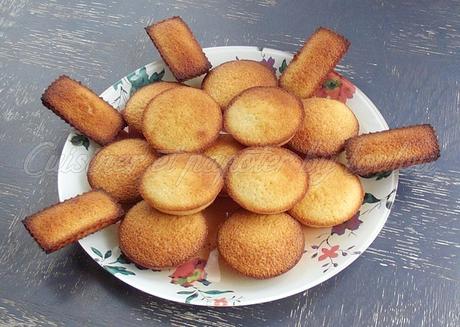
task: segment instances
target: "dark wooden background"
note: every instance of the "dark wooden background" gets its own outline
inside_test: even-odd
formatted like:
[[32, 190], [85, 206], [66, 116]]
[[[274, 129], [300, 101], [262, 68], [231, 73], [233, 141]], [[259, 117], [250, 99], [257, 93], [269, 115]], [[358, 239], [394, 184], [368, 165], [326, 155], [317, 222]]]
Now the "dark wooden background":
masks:
[[[336, 326], [460, 326], [460, 286], [459, 233], [460, 199], [460, 3], [456, 1], [350, 1], [211, 0], [109, 1], [0, 0], [0, 325], [42, 326], [57, 325], [77, 326], [84, 325], [134, 326], [171, 325]], [[180, 15], [187, 21], [204, 47], [230, 45], [251, 45], [274, 48], [294, 52], [318, 25], [331, 27], [348, 37], [353, 45], [339, 69], [373, 100], [391, 127], [424, 122], [432, 124], [437, 130], [442, 147], [442, 158], [436, 163], [402, 171], [396, 201], [386, 226], [368, 250], [344, 272], [311, 290], [273, 303], [228, 309], [191, 307], [169, 302], [142, 293], [124, 284], [101, 269], [76, 244], [49, 256], [42, 253], [20, 223], [25, 216], [57, 201], [57, 161], [70, 127], [42, 107], [39, 99], [44, 88], [58, 75], [66, 73], [100, 92], [124, 75], [159, 57], [142, 28], [152, 22], [173, 15]], [[44, 144], [46, 149], [24, 168], [27, 156], [36, 147]]]

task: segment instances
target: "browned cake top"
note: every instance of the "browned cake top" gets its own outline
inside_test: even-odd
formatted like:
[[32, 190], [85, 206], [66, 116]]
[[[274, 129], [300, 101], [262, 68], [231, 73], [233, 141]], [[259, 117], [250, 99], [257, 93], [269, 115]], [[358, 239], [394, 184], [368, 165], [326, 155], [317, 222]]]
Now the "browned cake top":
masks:
[[202, 153], [213, 159], [218, 163], [222, 170], [225, 170], [227, 166], [231, 160], [236, 154], [240, 150], [244, 149], [244, 146], [236, 141], [230, 134], [221, 134], [215, 142], [208, 148]]
[[183, 20], [179, 17], [173, 17], [154, 24], [150, 26], [146, 27], [146, 31], [154, 43], [160, 54], [178, 81], [183, 81], [198, 76], [207, 72], [211, 66], [202, 49], [189, 28]]
[[292, 149], [305, 154], [309, 157], [333, 157], [343, 150], [344, 146], [346, 140], [358, 134], [359, 128], [359, 124], [357, 119], [351, 109], [341, 102], [332, 99], [312, 97], [314, 98], [302, 99], [305, 116], [303, 122], [293, 138], [290, 140], [289, 145]]
[[112, 141], [115, 137], [125, 125], [122, 117], [120, 113], [85, 86], [63, 74], [47, 88], [42, 96], [42, 102], [47, 107], [77, 129], [98, 143], [104, 145]]
[[363, 200], [364, 194], [363, 188], [359, 178], [353, 174], [343, 165], [332, 160], [320, 159], [313, 159], [304, 161], [304, 167], [309, 176], [309, 188], [304, 197], [288, 212], [303, 224], [314, 227], [329, 227], [343, 223], [353, 217], [361, 206]]
[[206, 221], [202, 213], [185, 216], [175, 216], [162, 213], [149, 206], [145, 201], [141, 201], [129, 210], [120, 225], [119, 232], [119, 244], [122, 252], [130, 259], [136, 263], [147, 268], [159, 268], [176, 266], [183, 263], [189, 259], [203, 246], [206, 239], [207, 231]]
[[345, 148], [346, 154], [350, 169], [357, 174], [364, 176], [378, 172], [389, 171], [435, 160], [439, 157], [440, 153], [439, 147], [436, 135], [433, 129], [430, 125], [426, 124], [400, 128], [357, 136], [347, 141]]
[[230, 215], [236, 211], [241, 209], [231, 198], [227, 197], [217, 197], [215, 201], [211, 205], [201, 212], [206, 220], [207, 227], [208, 233], [205, 245], [199, 251], [196, 256], [200, 258], [207, 259], [211, 251], [217, 248], [217, 240], [218, 232], [224, 222], [228, 219], [228, 215]]
[[327, 75], [335, 66], [340, 60], [346, 52], [350, 43], [342, 36], [326, 28], [321, 27], [313, 33], [293, 59], [280, 78], [280, 86], [302, 98], [306, 98], [313, 95]]
[[141, 180], [140, 191], [143, 198], [154, 207], [162, 211], [185, 211], [208, 205], [214, 200], [222, 188], [223, 184], [222, 172], [218, 164], [213, 160], [203, 155], [182, 153], [167, 155], [159, 158], [147, 169]]
[[172, 82], [165, 82], [162, 81], [147, 85], [138, 90], [131, 96], [126, 105], [122, 113], [123, 116], [130, 128], [133, 128], [138, 131], [142, 131], [142, 122], [144, 110], [147, 104], [156, 96], [162, 92], [172, 88], [177, 87], [183, 85], [183, 84]]
[[205, 77], [202, 82], [202, 89], [214, 98], [216, 102], [220, 105], [222, 109], [225, 109], [233, 98], [244, 90], [257, 86], [275, 86], [278, 84], [274, 70], [259, 62], [251, 60], [235, 60], [221, 64], [210, 71]]
[[222, 127], [222, 114], [220, 109], [216, 102], [207, 94], [201, 90], [185, 86], [173, 88], [163, 92], [151, 100], [145, 109], [143, 117], [143, 133], [147, 141], [156, 149], [161, 152], [167, 153], [178, 152], [190, 152], [202, 150], [208, 146], [216, 140]]
[[88, 192], [45, 209], [25, 219], [24, 224], [33, 237], [46, 252], [51, 252], [56, 250], [104, 227], [117, 221], [122, 216], [123, 212], [120, 206], [104, 191], [97, 190]]
[[126, 139], [112, 143], [100, 150], [93, 158], [90, 163], [88, 170], [88, 180], [93, 189], [101, 188], [119, 201], [126, 202], [134, 200], [140, 197], [138, 186], [141, 177], [144, 172], [153, 162], [157, 157], [154, 151], [145, 140], [132, 138], [133, 139]]
[[258, 213], [265, 214], [270, 214], [283, 212], [291, 208], [298, 201], [302, 198], [306, 191], [308, 186], [308, 179], [307, 174], [303, 168], [301, 159], [292, 152], [286, 149], [278, 147], [252, 147], [240, 151], [235, 157], [229, 166], [225, 179], [226, 189], [231, 198], [247, 210]]
[[285, 213], [270, 215], [262, 215], [249, 212], [244, 210], [240, 210], [232, 215], [222, 226], [218, 233], [218, 248], [220, 253], [223, 257], [234, 269], [247, 276], [261, 279], [273, 277], [281, 274], [287, 271], [295, 265], [300, 259], [304, 249], [304, 235], [301, 227], [299, 223], [289, 215]]
[[224, 113], [224, 124], [225, 130], [232, 134], [235, 139], [248, 146], [259, 146], [272, 145], [279, 146], [285, 144], [292, 138], [302, 122], [304, 116], [303, 105], [299, 98], [278, 87], [253, 87], [242, 92], [233, 99]]

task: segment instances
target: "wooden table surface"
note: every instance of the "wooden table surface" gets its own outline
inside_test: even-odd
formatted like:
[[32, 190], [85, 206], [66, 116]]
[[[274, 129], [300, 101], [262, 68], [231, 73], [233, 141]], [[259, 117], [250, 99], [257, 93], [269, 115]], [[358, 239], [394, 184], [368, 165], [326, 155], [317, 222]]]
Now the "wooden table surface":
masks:
[[[0, 325], [43, 326], [117, 325], [124, 326], [177, 325], [326, 326], [460, 326], [460, 262], [459, 257], [460, 199], [460, 3], [456, 1], [322, 1], [239, 0], [225, 1], [209, 0], [109, 1], [0, 0]], [[383, 230], [367, 251], [347, 269], [328, 281], [303, 293], [271, 303], [237, 308], [201, 308], [177, 304], [147, 295], [124, 284], [103, 270], [76, 244], [51, 255], [44, 255], [20, 224], [25, 216], [57, 201], [57, 162], [65, 140], [71, 128], [41, 105], [40, 96], [46, 86], [60, 74], [68, 74], [100, 92], [120, 77], [159, 57], [142, 28], [152, 22], [172, 15], [180, 15], [188, 22], [203, 46], [250, 45], [275, 48], [294, 52], [317, 26], [321, 25], [333, 28], [348, 37], [353, 45], [338, 68], [373, 100], [391, 127], [420, 123], [431, 123], [437, 131], [442, 148], [442, 157], [435, 163], [402, 171], [395, 205]], [[24, 168], [24, 162], [32, 150], [43, 143], [49, 148], [34, 160], [34, 175]]]

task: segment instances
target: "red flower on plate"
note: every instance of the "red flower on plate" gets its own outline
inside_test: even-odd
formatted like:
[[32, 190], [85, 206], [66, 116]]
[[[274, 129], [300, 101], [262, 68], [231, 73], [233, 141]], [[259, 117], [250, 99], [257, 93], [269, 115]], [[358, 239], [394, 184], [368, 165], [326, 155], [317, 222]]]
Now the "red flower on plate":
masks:
[[316, 91], [315, 96], [320, 97], [334, 99], [346, 103], [347, 99], [352, 98], [357, 88], [349, 81], [335, 71], [331, 71], [327, 76], [320, 88]]
[[337, 225], [332, 228], [331, 234], [343, 235], [347, 229], [351, 231], [353, 231], [357, 230], [362, 223], [362, 222], [364, 222], [359, 219], [359, 211], [358, 213], [354, 215], [351, 219], [341, 224]]
[[220, 298], [214, 299], [213, 303], [214, 305], [215, 306], [227, 306], [228, 304], [228, 303], [227, 299], [223, 297], [224, 298]]
[[320, 256], [318, 260], [320, 261], [324, 260], [328, 258], [336, 258], [338, 255], [337, 250], [339, 249], [339, 245], [334, 245], [336, 246], [332, 246], [330, 249], [324, 248], [321, 249], [321, 250], [323, 254]]
[[193, 286], [193, 282], [199, 282], [205, 285], [209, 285], [209, 283], [206, 279], [206, 272], [204, 269], [206, 264], [206, 260], [195, 258], [177, 267], [176, 270], [168, 277], [171, 277], [171, 283], [180, 285], [184, 287], [188, 287]]

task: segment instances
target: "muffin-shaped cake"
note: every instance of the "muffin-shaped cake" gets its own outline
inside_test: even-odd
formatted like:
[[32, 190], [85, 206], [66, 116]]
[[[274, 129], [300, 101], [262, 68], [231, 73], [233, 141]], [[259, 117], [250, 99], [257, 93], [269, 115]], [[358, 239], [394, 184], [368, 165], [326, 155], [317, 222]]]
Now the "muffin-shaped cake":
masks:
[[305, 195], [288, 213], [305, 225], [313, 227], [329, 227], [340, 224], [352, 218], [358, 211], [362, 204], [364, 193], [362, 185], [359, 178], [353, 174], [343, 165], [334, 161], [325, 159], [312, 159], [305, 162], [305, 169], [308, 173], [309, 177], [309, 188]]
[[196, 255], [198, 257], [203, 259], [207, 259], [211, 251], [215, 250], [217, 247], [217, 238], [218, 232], [222, 225], [228, 218], [232, 213], [236, 211], [241, 209], [231, 198], [227, 197], [218, 197], [211, 205], [201, 212], [206, 219], [207, 229], [208, 232], [205, 244]]
[[218, 248], [219, 252], [226, 262], [237, 271], [247, 276], [262, 279], [274, 277], [279, 275], [291, 269], [300, 259], [304, 249], [304, 234], [300, 224], [288, 214], [284, 213], [269, 215], [263, 215], [249, 212], [244, 210], [240, 210], [231, 215], [229, 219], [225, 221], [218, 233]]
[[223, 171], [225, 171], [232, 158], [236, 155], [237, 152], [245, 148], [242, 144], [238, 143], [230, 134], [221, 134], [215, 142], [208, 148], [202, 153], [215, 160], [219, 165]]
[[353, 112], [344, 104], [336, 100], [321, 98], [310, 98], [302, 100], [305, 113], [305, 117], [299, 129], [289, 143], [291, 148], [310, 157], [324, 157], [329, 158], [335, 156], [343, 150], [346, 140], [357, 135], [359, 130], [359, 124]]
[[166, 155], [156, 160], [146, 171], [142, 177], [140, 185], [140, 192], [144, 200], [152, 206], [160, 211], [170, 214], [179, 215], [189, 215], [201, 211], [212, 203], [223, 187], [223, 174], [218, 164], [213, 160], [201, 154], [194, 154], [185, 153], [181, 154], [176, 154]]
[[89, 165], [88, 172], [88, 181], [93, 189], [102, 189], [121, 202], [129, 202], [138, 199], [140, 196], [138, 189], [139, 182], [141, 177], [147, 168], [153, 163], [157, 156], [145, 140], [137, 139], [125, 139], [110, 144], [102, 149], [94, 156]]
[[122, 113], [124, 119], [128, 124], [130, 129], [133, 129], [137, 131], [142, 131], [142, 123], [144, 110], [148, 103], [156, 96], [162, 92], [175, 87], [181, 86], [183, 84], [172, 82], [165, 82], [161, 81], [159, 82], [153, 83], [145, 86], [136, 91], [130, 98], [127, 103]]
[[186, 152], [192, 152], [202, 150], [213, 143], [217, 138], [222, 127], [222, 116], [221, 111], [217, 103], [207, 94], [201, 90], [185, 86], [183, 87], [176, 87], [163, 92], [151, 100], [145, 109], [143, 117], [143, 126], [142, 131], [146, 139], [151, 145], [155, 149], [163, 153]]
[[202, 82], [202, 89], [215, 99], [222, 109], [226, 108], [230, 102], [236, 95], [249, 88], [256, 86], [277, 86], [277, 79], [273, 70], [260, 62], [249, 60], [236, 60], [224, 63], [214, 68], [207, 74]]
[[225, 179], [226, 190], [232, 199], [244, 208], [250, 211], [263, 214], [271, 214], [283, 212], [293, 207], [304, 195], [308, 186], [308, 177], [306, 172], [303, 168], [301, 159], [296, 155], [287, 149], [276, 147], [254, 147], [245, 149], [237, 154], [228, 168]]
[[174, 216], [162, 213], [148, 205], [145, 201], [141, 201], [129, 210], [122, 221], [119, 227], [119, 245], [123, 254], [127, 256], [130, 260], [143, 267], [150, 268], [161, 268], [177, 266], [185, 262], [193, 256], [205, 243], [207, 232], [207, 227], [205, 217], [200, 213], [187, 216]]
[[[217, 162], [223, 171], [225, 172], [229, 164], [235, 155], [245, 147], [239, 143], [229, 134], [221, 134], [214, 144], [205, 150], [203, 153]], [[223, 196], [227, 196], [227, 194], [224, 186], [220, 194]]]
[[286, 143], [292, 138], [299, 127], [302, 121], [304, 113], [302, 103], [297, 97], [278, 87], [253, 87], [242, 92], [233, 99], [224, 113], [224, 129], [231, 134], [239, 142], [248, 146], [264, 146], [269, 145], [280, 146]]

